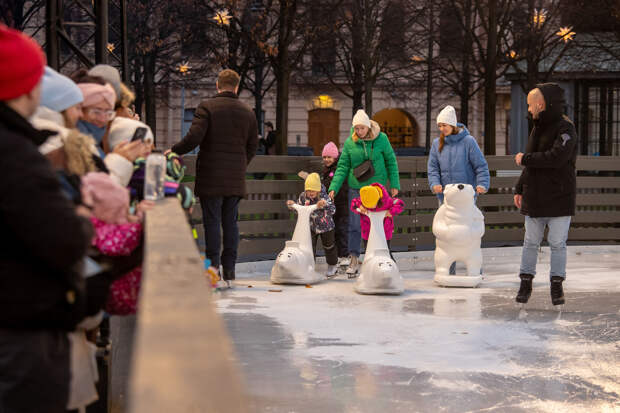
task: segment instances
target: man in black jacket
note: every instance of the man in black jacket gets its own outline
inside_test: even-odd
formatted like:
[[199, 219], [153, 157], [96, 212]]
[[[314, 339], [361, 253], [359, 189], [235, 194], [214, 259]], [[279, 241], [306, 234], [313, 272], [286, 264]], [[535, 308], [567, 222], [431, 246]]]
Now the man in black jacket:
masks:
[[518, 153], [515, 157], [516, 163], [525, 167], [517, 183], [514, 204], [525, 216], [525, 234], [520, 272], [521, 285], [515, 301], [525, 303], [529, 300], [532, 290], [532, 281], [535, 275], [538, 249], [543, 238], [545, 227], [549, 227], [548, 240], [551, 251], [551, 265], [550, 272], [552, 305], [565, 304], [562, 283], [566, 276], [566, 244], [571, 218], [575, 214], [576, 194], [576, 177], [577, 135], [574, 125], [564, 114], [564, 92], [555, 82], [540, 85], [529, 93], [527, 98], [528, 110], [533, 119], [534, 127], [530, 135], [525, 153]]
[[67, 335], [86, 314], [86, 299], [83, 279], [76, 267], [84, 256], [89, 242], [89, 221], [78, 216], [74, 207], [64, 195], [49, 162], [39, 152], [37, 147], [50, 135], [35, 129], [27, 120], [36, 110], [40, 98], [40, 81], [44, 71], [45, 59], [40, 47], [31, 39], [0, 24], [0, 164], [4, 168], [0, 198], [0, 413], [65, 412], [68, 398], [70, 375], [70, 348]]
[[[223, 267], [223, 278], [229, 286], [235, 278], [235, 266], [239, 237], [237, 222], [239, 202], [246, 195], [245, 178], [247, 166], [255, 155], [258, 144], [258, 133], [256, 117], [251, 109], [238, 99], [239, 75], [232, 70], [226, 69], [219, 74], [216, 86], [218, 91], [216, 96], [201, 103], [197, 109], [189, 131], [181, 141], [172, 147], [172, 151], [182, 155], [200, 146], [196, 170], [195, 192], [200, 199], [203, 216], [206, 246], [206, 254], [215, 268]], [[220, 226], [223, 231], [223, 249], [220, 257], [221, 245]]]

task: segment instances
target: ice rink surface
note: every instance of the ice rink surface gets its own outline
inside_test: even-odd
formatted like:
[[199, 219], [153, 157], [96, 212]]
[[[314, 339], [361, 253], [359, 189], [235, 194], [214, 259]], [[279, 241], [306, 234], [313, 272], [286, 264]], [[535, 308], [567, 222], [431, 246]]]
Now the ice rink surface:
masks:
[[[562, 412], [620, 412], [620, 246], [572, 246], [568, 252], [567, 280], [564, 284], [566, 303], [562, 312], [552, 306], [549, 294], [549, 250], [547, 246], [540, 252], [533, 296], [523, 310], [513, 301], [519, 286], [518, 275], [521, 247], [483, 249], [485, 280], [478, 289], [442, 288], [434, 285], [432, 252], [396, 253], [395, 257], [405, 281], [405, 293], [399, 296], [363, 296], [353, 292], [354, 281], [343, 276], [308, 287], [273, 285], [268, 281], [272, 262], [238, 264], [236, 289], [216, 293], [216, 306], [228, 327], [248, 393], [251, 412]], [[324, 263], [316, 268], [324, 272]], [[457, 273], [465, 271], [457, 265]]]

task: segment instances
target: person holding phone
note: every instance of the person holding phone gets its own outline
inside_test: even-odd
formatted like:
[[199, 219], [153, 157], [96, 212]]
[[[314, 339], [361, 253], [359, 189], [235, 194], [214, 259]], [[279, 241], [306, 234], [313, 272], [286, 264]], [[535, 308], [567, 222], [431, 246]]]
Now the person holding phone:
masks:
[[[349, 138], [345, 141], [335, 174], [329, 188], [329, 195], [332, 200], [342, 187], [346, 179], [349, 186], [349, 204], [356, 198], [360, 197], [360, 188], [376, 183], [388, 187], [388, 180], [391, 187], [390, 193], [393, 198], [398, 194], [400, 187], [398, 165], [394, 151], [386, 134], [380, 130], [378, 123], [370, 119], [364, 110], [359, 109], [353, 118], [352, 125]], [[349, 220], [349, 245], [350, 262], [346, 272], [351, 278], [359, 273], [359, 257], [361, 250], [361, 229], [360, 216], [350, 211]]]

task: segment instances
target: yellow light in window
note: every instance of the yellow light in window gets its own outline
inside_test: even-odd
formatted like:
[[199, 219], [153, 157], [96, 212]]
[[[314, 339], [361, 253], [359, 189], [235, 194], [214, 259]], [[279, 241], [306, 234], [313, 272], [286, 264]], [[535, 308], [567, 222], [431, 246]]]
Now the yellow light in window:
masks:
[[332, 108], [333, 108], [334, 104], [333, 99], [328, 95], [320, 95], [313, 99], [313, 104], [315, 108], [327, 109]]

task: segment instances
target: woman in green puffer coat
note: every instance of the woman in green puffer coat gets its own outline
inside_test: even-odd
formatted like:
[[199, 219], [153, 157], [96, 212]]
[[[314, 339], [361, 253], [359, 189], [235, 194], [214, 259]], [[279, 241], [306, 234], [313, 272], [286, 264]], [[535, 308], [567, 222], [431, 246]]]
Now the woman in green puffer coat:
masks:
[[[395, 154], [386, 134], [380, 131], [379, 125], [368, 116], [361, 108], [355, 115], [352, 122], [351, 136], [346, 140], [340, 157], [335, 175], [329, 188], [329, 194], [332, 200], [341, 188], [346, 179], [349, 186], [349, 204], [356, 198], [360, 196], [359, 192], [361, 187], [375, 183], [379, 183], [387, 187], [389, 182], [392, 197], [397, 195], [400, 188], [398, 167]], [[350, 212], [349, 219], [349, 243], [350, 261], [346, 271], [350, 278], [358, 274], [359, 268], [358, 258], [361, 250], [361, 237], [360, 216]], [[355, 172], [356, 168], [362, 165], [367, 160], [371, 160], [374, 173], [368, 171], [364, 176], [360, 175], [360, 171]]]

